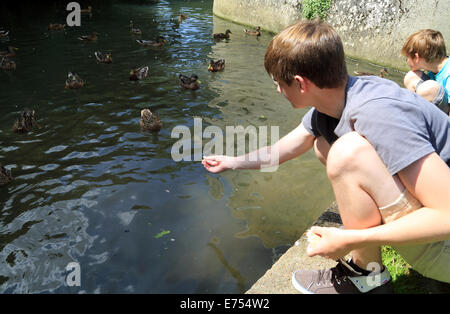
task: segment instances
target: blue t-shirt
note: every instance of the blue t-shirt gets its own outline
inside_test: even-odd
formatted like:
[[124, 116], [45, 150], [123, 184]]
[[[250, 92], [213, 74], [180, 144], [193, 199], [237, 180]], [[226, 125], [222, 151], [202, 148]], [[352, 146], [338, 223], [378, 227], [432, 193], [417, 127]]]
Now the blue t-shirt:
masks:
[[356, 131], [370, 142], [392, 175], [396, 173], [421, 158], [435, 151], [450, 167], [450, 117], [444, 113], [437, 107], [416, 94], [398, 86], [395, 82], [373, 76], [365, 76], [357, 77], [349, 76], [346, 91], [346, 99], [345, 106], [340, 119], [336, 119], [319, 112], [314, 107], [303, 116], [302, 125], [315, 137], [322, 136], [331, 144], [339, 137], [351, 131]]
[[428, 75], [430, 79], [434, 80], [441, 84], [445, 89], [447, 93], [448, 103], [450, 103], [450, 58], [448, 58], [442, 69], [436, 74], [430, 71], [428, 71], [427, 75]]

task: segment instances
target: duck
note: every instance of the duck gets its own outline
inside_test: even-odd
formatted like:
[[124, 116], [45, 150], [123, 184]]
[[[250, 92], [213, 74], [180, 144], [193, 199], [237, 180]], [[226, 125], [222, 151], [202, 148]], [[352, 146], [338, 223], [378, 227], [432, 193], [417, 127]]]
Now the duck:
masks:
[[213, 34], [213, 38], [218, 39], [228, 39], [231, 37], [228, 35], [233, 33], [228, 29], [224, 32], [226, 33], [217, 33]]
[[20, 133], [26, 133], [32, 130], [32, 128], [36, 126], [39, 127], [35, 119], [35, 112], [36, 111], [28, 109], [24, 109], [16, 119], [14, 123], [12, 128], [13, 132]]
[[94, 54], [98, 62], [102, 63], [106, 63], [108, 64], [112, 63], [112, 56], [109, 52], [104, 55], [99, 51], [95, 51]]
[[5, 166], [0, 165], [0, 186], [3, 186], [9, 183], [9, 182], [13, 180], [13, 178], [10, 171], [4, 167]]
[[0, 38], [4, 37], [8, 37], [9, 33], [9, 31], [5, 30], [0, 30]]
[[159, 47], [163, 45], [166, 41], [164, 37], [159, 35], [156, 41], [146, 40], [136, 40], [136, 42], [142, 46], [149, 47], [153, 46], [154, 47]]
[[143, 67], [136, 68], [131, 70], [129, 79], [132, 81], [142, 80], [148, 76], [148, 72], [149, 68], [148, 66], [141, 66]]
[[135, 35], [142, 35], [142, 33], [141, 29], [137, 28], [134, 28], [134, 24], [132, 20], [130, 20], [130, 33], [134, 34]]
[[92, 32], [91, 35], [85, 35], [78, 37], [79, 40], [86, 41], [96, 41], [98, 38], [98, 33], [96, 32]]
[[49, 24], [48, 29], [49, 30], [64, 30], [66, 25], [67, 24], [57, 24], [59, 23], [51, 24], [53, 23]]
[[65, 89], [78, 89], [84, 86], [84, 82], [77, 73], [73, 72], [69, 72], [68, 75], [68, 77], [66, 81]]
[[178, 13], [178, 23], [180, 23], [188, 17], [185, 15], [180, 13], [179, 15]]
[[12, 46], [8, 46], [8, 50], [6, 51], [0, 51], [0, 57], [15, 57], [16, 55], [16, 50], [17, 52], [18, 48]]
[[[358, 76], [375, 76], [376, 74], [368, 72], [364, 72], [354, 71], [354, 73]], [[384, 78], [385, 75], [389, 73], [388, 72], [386, 68], [382, 68], [384, 69], [381, 69], [378, 75], [379, 77]]]
[[141, 110], [141, 114], [140, 125], [141, 129], [155, 132], [159, 131], [162, 127], [162, 121], [159, 120], [159, 117], [157, 113], [152, 113], [150, 109], [143, 109]]
[[12, 60], [9, 59], [9, 57], [6, 57], [6, 56], [2, 58], [0, 62], [0, 69], [5, 70], [15, 70], [16, 68], [16, 63]]
[[213, 72], [221, 71], [224, 69], [225, 63], [225, 59], [220, 59], [216, 61], [215, 61], [211, 59], [208, 67], [208, 71]]
[[179, 75], [179, 80], [180, 86], [181, 86], [187, 89], [196, 90], [200, 88], [200, 87], [197, 74], [193, 74], [189, 77], [182, 74]]
[[244, 32], [250, 35], [256, 36], [260, 36], [261, 34], [260, 29], [261, 29], [259, 25], [256, 29], [257, 30], [252, 30], [244, 29]]

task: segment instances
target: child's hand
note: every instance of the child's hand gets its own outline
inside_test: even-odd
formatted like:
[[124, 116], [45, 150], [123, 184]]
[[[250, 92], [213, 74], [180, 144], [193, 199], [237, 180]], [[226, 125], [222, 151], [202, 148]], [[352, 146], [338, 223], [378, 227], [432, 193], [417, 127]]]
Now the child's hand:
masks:
[[208, 157], [203, 157], [202, 163], [206, 170], [213, 173], [219, 173], [229, 169], [233, 169], [234, 167], [234, 159], [233, 157], [225, 156], [206, 156]]
[[352, 232], [355, 230], [347, 230], [335, 228], [323, 227], [319, 227], [315, 226], [311, 228], [308, 238], [314, 240], [308, 245], [307, 252], [308, 256], [312, 257], [313, 256], [318, 255], [335, 260], [345, 257], [350, 251], [354, 249], [351, 245], [352, 241]]

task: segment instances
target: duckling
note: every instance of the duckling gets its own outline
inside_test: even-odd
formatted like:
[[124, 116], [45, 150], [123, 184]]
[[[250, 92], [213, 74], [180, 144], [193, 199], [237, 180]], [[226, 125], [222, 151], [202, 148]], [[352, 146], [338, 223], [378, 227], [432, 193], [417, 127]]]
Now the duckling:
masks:
[[3, 57], [1, 61], [0, 62], [0, 69], [5, 70], [15, 70], [16, 68], [16, 63], [12, 60], [11, 60], [7, 57]]
[[4, 30], [0, 30], [0, 38], [4, 37], [8, 37], [9, 33], [9, 31]]
[[67, 24], [57, 24], [59, 23], [51, 24], [53, 23], [49, 24], [48, 29], [49, 30], [64, 30], [66, 25]]
[[35, 110], [25, 109], [26, 110], [22, 111], [15, 121], [12, 128], [13, 132], [20, 133], [26, 133], [32, 130], [33, 127], [40, 127], [37, 123], [35, 119]]
[[141, 66], [143, 67], [136, 68], [131, 70], [129, 79], [132, 81], [142, 80], [148, 76], [148, 72], [149, 68], [148, 66]]
[[232, 33], [228, 28], [225, 33], [217, 33], [213, 34], [213, 38], [218, 39], [228, 39], [230, 38], [229, 34], [233, 34]]
[[150, 109], [143, 109], [142, 111], [141, 109], [141, 114], [140, 125], [141, 129], [151, 131], [155, 131], [155, 132], [159, 131], [162, 127], [162, 123], [159, 119], [159, 117], [157, 113], [152, 113]]
[[92, 32], [91, 35], [85, 35], [78, 37], [79, 40], [86, 41], [96, 41], [98, 38], [98, 33], [96, 32]]
[[181, 86], [187, 89], [196, 90], [200, 88], [200, 87], [197, 74], [193, 74], [189, 77], [182, 74], [180, 74], [179, 77], [179, 82]]
[[[358, 76], [375, 76], [375, 74], [368, 72], [364, 72], [354, 71], [354, 73]], [[384, 69], [381, 69], [378, 76], [382, 78], [384, 78], [385, 75], [389, 73], [388, 72], [386, 68], [382, 68]]]
[[211, 59], [208, 67], [208, 71], [213, 72], [221, 71], [224, 69], [225, 63], [225, 59], [220, 59], [216, 61], [215, 61]]
[[14, 52], [18, 50], [18, 48], [12, 46], [8, 46], [8, 50], [6, 51], [0, 51], [0, 57], [14, 57], [16, 56], [16, 52]]
[[68, 77], [66, 81], [65, 89], [78, 89], [84, 86], [84, 81], [80, 78], [78, 74], [74, 72], [69, 72], [68, 75]]
[[13, 180], [13, 178], [10, 171], [1, 165], [0, 166], [0, 186], [2, 186], [8, 184], [9, 182]]
[[156, 41], [146, 40], [136, 40], [136, 42], [142, 46], [149, 47], [153, 46], [154, 47], [159, 47], [163, 45], [166, 41], [164, 37], [159, 35]]
[[132, 20], [130, 20], [130, 33], [134, 34], [135, 35], [142, 35], [142, 33], [141, 29], [137, 28], [134, 28], [134, 24]]
[[99, 51], [95, 51], [94, 54], [98, 62], [102, 63], [106, 63], [108, 64], [112, 63], [112, 56], [109, 52], [104, 55]]
[[178, 23], [181, 23], [185, 18], [186, 20], [187, 16], [183, 14], [179, 13], [181, 14], [178, 14]]
[[250, 35], [256, 36], [260, 36], [261, 34], [260, 29], [261, 29], [259, 25], [256, 29], [257, 30], [252, 30], [244, 29], [244, 32]]

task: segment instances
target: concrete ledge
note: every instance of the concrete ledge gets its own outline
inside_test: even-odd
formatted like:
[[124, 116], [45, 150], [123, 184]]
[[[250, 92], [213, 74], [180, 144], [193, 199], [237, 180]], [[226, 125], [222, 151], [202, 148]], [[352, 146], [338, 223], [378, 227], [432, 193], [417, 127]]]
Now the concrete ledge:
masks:
[[[286, 251], [279, 259], [246, 293], [249, 294], [298, 294], [299, 292], [292, 286], [291, 279], [293, 272], [299, 269], [320, 269], [333, 267], [337, 262], [317, 256], [311, 258], [307, 256], [306, 251], [307, 243], [306, 234], [303, 234], [296, 244]], [[312, 225], [331, 227], [338, 227], [342, 225], [338, 210], [337, 204], [334, 202]]]

